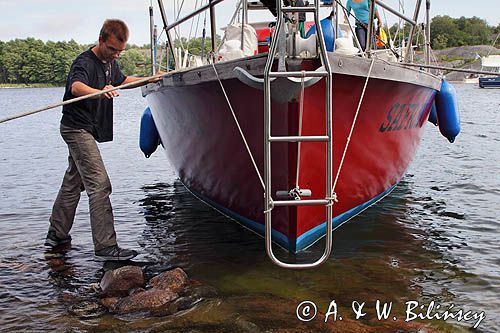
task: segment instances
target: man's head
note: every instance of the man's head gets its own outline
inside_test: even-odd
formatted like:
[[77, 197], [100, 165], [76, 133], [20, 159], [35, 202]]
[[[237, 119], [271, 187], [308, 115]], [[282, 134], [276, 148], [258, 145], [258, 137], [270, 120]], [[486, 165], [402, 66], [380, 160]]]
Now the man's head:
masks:
[[117, 59], [122, 51], [124, 51], [129, 35], [129, 31], [127, 25], [123, 21], [116, 19], [107, 19], [104, 23], [101, 29], [99, 37], [99, 50], [102, 56], [104, 61], [108, 62]]

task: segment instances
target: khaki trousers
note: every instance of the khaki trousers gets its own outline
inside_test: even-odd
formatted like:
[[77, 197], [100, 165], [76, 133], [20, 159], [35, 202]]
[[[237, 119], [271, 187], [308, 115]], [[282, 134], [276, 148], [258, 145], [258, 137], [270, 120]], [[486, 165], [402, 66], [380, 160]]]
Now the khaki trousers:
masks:
[[112, 191], [112, 187], [96, 142], [92, 135], [83, 129], [75, 129], [61, 124], [60, 131], [62, 137], [68, 146], [69, 152], [69, 164], [63, 179], [62, 184], [52, 210], [49, 230], [55, 231], [57, 237], [62, 238], [67, 237], [72, 227], [76, 210], [80, 197], [80, 193], [85, 189], [89, 198], [90, 220], [95, 251], [111, 246], [116, 245], [116, 235], [114, 227], [114, 220], [111, 203], [109, 197]]

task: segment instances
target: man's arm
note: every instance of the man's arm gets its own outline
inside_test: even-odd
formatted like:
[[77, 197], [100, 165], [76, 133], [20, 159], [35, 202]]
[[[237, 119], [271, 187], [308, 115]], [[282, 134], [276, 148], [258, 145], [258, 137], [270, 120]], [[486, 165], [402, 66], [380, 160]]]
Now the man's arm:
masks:
[[[71, 89], [71, 94], [76, 97], [84, 96], [87, 95], [102, 91], [108, 89], [109, 89], [114, 87], [111, 85], [107, 85], [101, 90], [93, 88], [79, 81], [76, 81], [72, 84]], [[113, 92], [108, 92], [102, 95], [93, 97], [93, 99], [97, 99], [105, 97], [106, 98], [110, 99], [114, 97], [119, 96], [119, 93], [116, 91], [111, 91]]]
[[[123, 89], [130, 89], [139, 87], [145, 85], [149, 83], [152, 83], [160, 81], [163, 78], [159, 77], [161, 78], [155, 78], [148, 81], [143, 82], [139, 83], [136, 85], [132, 85], [129, 87]], [[127, 76], [123, 82], [120, 84], [122, 85], [134, 82], [145, 79], [145, 77], [141, 77]], [[160, 72], [156, 74], [163, 74]]]

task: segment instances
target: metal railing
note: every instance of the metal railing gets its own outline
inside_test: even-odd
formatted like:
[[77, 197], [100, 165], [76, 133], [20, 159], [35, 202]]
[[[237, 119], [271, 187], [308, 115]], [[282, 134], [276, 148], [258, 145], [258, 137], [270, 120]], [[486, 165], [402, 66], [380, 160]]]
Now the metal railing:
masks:
[[[414, 13], [413, 18], [408, 17], [396, 10], [391, 7], [380, 0], [374, 0], [370, 2], [370, 12], [369, 16], [370, 18], [368, 26], [367, 39], [367, 50], [371, 50], [371, 45], [373, 41], [373, 24], [375, 13], [375, 5], [382, 7], [411, 25], [410, 33], [408, 39], [408, 43], [405, 56], [405, 62], [412, 62], [413, 58], [412, 45], [416, 29], [418, 16], [420, 11], [422, 0], [417, 0]], [[426, 41], [425, 45], [426, 63], [430, 58], [430, 0], [426, 0]]]

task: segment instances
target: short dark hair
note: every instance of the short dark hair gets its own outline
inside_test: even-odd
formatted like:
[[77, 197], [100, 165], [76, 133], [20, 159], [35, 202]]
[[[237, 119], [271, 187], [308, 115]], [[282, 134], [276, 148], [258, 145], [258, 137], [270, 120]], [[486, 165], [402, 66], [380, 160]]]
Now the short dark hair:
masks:
[[127, 26], [122, 20], [116, 19], [107, 19], [103, 24], [100, 32], [100, 36], [104, 42], [111, 35], [115, 36], [120, 42], [127, 42], [129, 35], [129, 31]]

